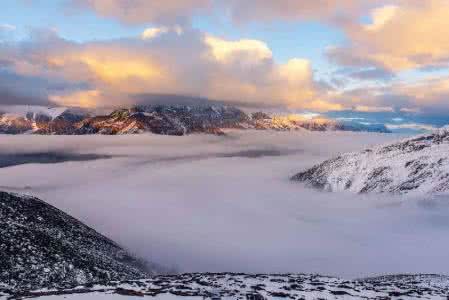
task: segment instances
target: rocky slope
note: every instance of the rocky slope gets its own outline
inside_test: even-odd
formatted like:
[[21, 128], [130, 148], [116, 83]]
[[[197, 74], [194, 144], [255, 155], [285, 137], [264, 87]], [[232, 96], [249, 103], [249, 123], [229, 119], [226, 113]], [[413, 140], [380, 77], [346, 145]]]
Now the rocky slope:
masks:
[[107, 116], [99, 116], [87, 119], [79, 123], [75, 134], [87, 134], [91, 133], [112, 134], [123, 134], [147, 132], [169, 135], [183, 135], [193, 133], [205, 133], [222, 134], [221, 129], [230, 128], [241, 128], [241, 124], [249, 121], [248, 116], [237, 108], [224, 106], [197, 106], [175, 105], [155, 105], [151, 106], [136, 107], [129, 109], [124, 109], [115, 111]]
[[357, 193], [377, 192], [381, 193], [385, 192], [399, 194], [423, 194], [444, 193], [449, 191], [449, 126], [430, 133], [391, 144], [376, 147], [356, 153], [348, 153], [322, 163], [310, 169], [296, 175], [291, 179], [303, 182], [316, 188], [332, 191], [337, 190], [346, 190]]
[[61, 287], [108, 280], [120, 280], [142, 278], [150, 274], [145, 266], [112, 241], [68, 215], [38, 199], [4, 192], [0, 192], [0, 287], [3, 286], [14, 289], [34, 289], [42, 287]]
[[133, 281], [101, 283], [93, 285], [82, 285], [70, 290], [51, 290], [31, 292], [22, 292], [4, 291], [4, 295], [16, 299], [35, 297], [48, 297], [52, 299], [56, 296], [66, 299], [125, 299], [139, 297], [163, 299], [194, 299], [205, 299], [210, 299], [212, 295], [218, 299], [347, 299], [446, 299], [449, 292], [449, 280], [448, 276], [430, 275], [402, 275], [356, 280], [343, 280], [338, 278], [315, 275], [294, 274], [278, 275], [262, 275], [228, 274], [187, 274], [168, 276], [158, 276], [148, 279]]
[[21, 111], [17, 111], [10, 113], [0, 112], [0, 133], [11, 134], [22, 134], [26, 133], [45, 134], [72, 134], [77, 127], [77, 123], [91, 116], [86, 111], [79, 109], [71, 109], [60, 107], [53, 108], [31, 107]]
[[46, 111], [42, 109], [26, 111], [20, 114], [0, 113], [0, 133], [13, 134], [31, 133], [38, 134], [60, 134], [71, 135], [94, 134], [132, 134], [146, 132], [168, 135], [182, 135], [194, 133], [224, 134], [222, 129], [294, 130], [306, 129], [316, 131], [338, 130], [347, 131], [362, 131], [389, 132], [384, 125], [366, 125], [320, 118], [307, 119], [298, 115], [272, 116], [259, 112], [249, 115], [235, 107], [219, 105], [149, 105], [117, 110], [108, 115], [93, 116], [85, 111], [73, 109], [55, 108]]

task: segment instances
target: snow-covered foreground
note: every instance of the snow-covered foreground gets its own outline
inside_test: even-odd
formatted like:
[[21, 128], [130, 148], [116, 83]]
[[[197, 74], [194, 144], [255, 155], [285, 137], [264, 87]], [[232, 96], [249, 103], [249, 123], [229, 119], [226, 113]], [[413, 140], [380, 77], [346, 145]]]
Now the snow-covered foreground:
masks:
[[353, 278], [388, 273], [448, 273], [449, 265], [447, 250], [449, 243], [449, 201], [443, 198], [430, 199], [378, 196], [364, 196], [341, 193], [324, 193], [309, 189], [288, 180], [291, 176], [339, 153], [360, 150], [375, 144], [389, 142], [399, 137], [391, 135], [339, 132], [322, 133], [302, 132], [231, 132], [227, 137], [205, 136], [174, 137], [148, 135], [130, 136], [0, 136], [0, 154], [22, 153], [63, 152], [87, 154], [112, 155], [112, 158], [84, 161], [70, 161], [48, 164], [23, 164], [0, 169], [0, 189], [32, 194], [67, 212], [146, 259], [185, 272], [222, 272], [226, 271], [260, 273], [319, 273]]
[[[198, 299], [221, 299], [225, 300], [246, 299], [308, 299], [312, 300], [323, 299], [446, 299], [449, 292], [449, 278], [445, 276], [427, 275], [403, 276], [405, 275], [383, 277], [353, 281], [344, 280], [336, 278], [316, 275], [293, 274], [275, 275], [215, 274], [183, 274], [172, 276], [159, 276], [148, 279], [120, 282], [110, 282], [106, 284], [92, 284], [67, 290], [45, 290], [10, 294], [15, 299], [22, 299], [39, 297], [41, 299], [68, 299], [72, 300], [97, 299], [134, 299], [141, 297], [150, 297], [155, 300], [183, 299], [181, 300]], [[251, 294], [260, 298], [250, 298]]]

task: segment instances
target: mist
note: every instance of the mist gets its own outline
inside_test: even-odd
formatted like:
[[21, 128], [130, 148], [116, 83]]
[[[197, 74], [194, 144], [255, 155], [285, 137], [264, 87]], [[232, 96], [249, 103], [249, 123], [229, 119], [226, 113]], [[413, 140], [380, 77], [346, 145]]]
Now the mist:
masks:
[[29, 161], [0, 168], [0, 189], [34, 195], [79, 219], [144, 259], [183, 272], [317, 273], [353, 278], [389, 273], [448, 273], [447, 248], [449, 244], [449, 199], [444, 197], [418, 198], [319, 192], [289, 180], [291, 176], [324, 160], [343, 152], [361, 150], [372, 145], [389, 142], [402, 137], [397, 135], [347, 132], [306, 132], [231, 131], [224, 137], [204, 135], [177, 137], [151, 135], [105, 136], [0, 136], [0, 155], [27, 155], [47, 153], [64, 157], [92, 157], [96, 159], [71, 159], [55, 161]]

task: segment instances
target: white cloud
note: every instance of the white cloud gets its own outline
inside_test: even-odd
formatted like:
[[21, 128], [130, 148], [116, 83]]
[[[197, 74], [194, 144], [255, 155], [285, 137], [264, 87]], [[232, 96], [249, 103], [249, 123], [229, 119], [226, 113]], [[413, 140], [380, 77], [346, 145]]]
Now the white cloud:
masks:
[[141, 36], [143, 40], [151, 39], [168, 32], [170, 28], [166, 27], [153, 27], [145, 29]]
[[16, 30], [16, 26], [9, 24], [0, 24], [0, 30], [8, 31], [12, 31]]
[[364, 26], [368, 30], [374, 31], [380, 29], [393, 18], [398, 11], [398, 6], [392, 5], [387, 5], [380, 8], [374, 9], [372, 12], [372, 23]]
[[249, 62], [258, 63], [263, 60], [272, 58], [272, 53], [267, 44], [263, 42], [258, 40], [244, 39], [234, 41], [223, 39], [209, 35], [205, 37], [205, 43], [211, 48], [212, 54], [218, 61], [225, 63], [233, 63], [234, 60], [237, 60], [243, 57], [243, 62], [247, 61]]
[[359, 105], [355, 107], [355, 110], [361, 112], [392, 112], [395, 110], [390, 106], [381, 106], [383, 107], [375, 106], [371, 106]]

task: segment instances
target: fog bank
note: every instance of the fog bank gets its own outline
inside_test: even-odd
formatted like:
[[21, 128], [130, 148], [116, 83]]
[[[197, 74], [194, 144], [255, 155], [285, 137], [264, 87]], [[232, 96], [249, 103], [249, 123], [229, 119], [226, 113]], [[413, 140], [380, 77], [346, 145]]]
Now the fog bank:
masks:
[[338, 132], [323, 133], [302, 131], [289, 133], [247, 131], [231, 132], [225, 137], [198, 135], [178, 137], [148, 135], [130, 136], [0, 136], [0, 154], [53, 153], [77, 155], [97, 155], [100, 159], [80, 161], [68, 161], [45, 164], [31, 163], [0, 168], [0, 185], [2, 189], [30, 193], [69, 213], [148, 260], [187, 272], [222, 271], [267, 273], [310, 272], [349, 277], [356, 277], [387, 273], [448, 273], [447, 248], [449, 244], [449, 203], [446, 198], [426, 199], [398, 198], [383, 195], [363, 196], [344, 193], [327, 193], [315, 191], [289, 181], [290, 176], [323, 160], [343, 152], [363, 149], [371, 145], [391, 141], [400, 136], [366, 133]]

